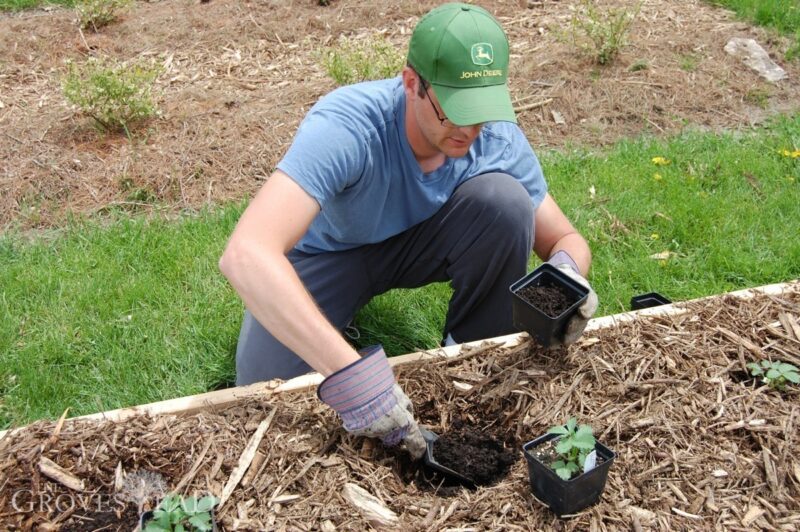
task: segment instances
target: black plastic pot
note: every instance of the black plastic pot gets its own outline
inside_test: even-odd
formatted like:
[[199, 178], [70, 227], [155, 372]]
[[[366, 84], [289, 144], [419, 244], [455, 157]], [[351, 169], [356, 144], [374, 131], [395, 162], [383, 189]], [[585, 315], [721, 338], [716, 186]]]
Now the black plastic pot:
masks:
[[[587, 297], [589, 289], [575, 281], [560, 270], [548, 263], [544, 263], [533, 271], [511, 285], [510, 290], [512, 294], [512, 314], [514, 326], [519, 330], [525, 331], [538, 341], [541, 345], [547, 347], [560, 341], [570, 317], [574, 314]], [[576, 301], [558, 316], [552, 318], [517, 293], [528, 286], [561, 286], [566, 292], [568, 297]]]
[[632, 297], [630, 302], [631, 310], [636, 310], [658, 306], [672, 303], [673, 302], [661, 294], [654, 292], [643, 294]]
[[[147, 524], [153, 517], [153, 511], [145, 511], [140, 515], [139, 526], [139, 531], [144, 531]], [[210, 513], [211, 513], [212, 532], [218, 532], [219, 530], [216, 520], [215, 514], [213, 508]]]
[[523, 445], [523, 452], [528, 464], [529, 480], [532, 492], [540, 500], [549, 506], [552, 511], [560, 517], [564, 515], [576, 513], [597, 502], [602, 494], [606, 483], [608, 472], [616, 456], [614, 452], [600, 443], [596, 443], [595, 448], [598, 458], [598, 465], [587, 473], [583, 473], [566, 481], [561, 478], [551, 469], [550, 464], [543, 464], [528, 451], [558, 437], [554, 434], [546, 434]]

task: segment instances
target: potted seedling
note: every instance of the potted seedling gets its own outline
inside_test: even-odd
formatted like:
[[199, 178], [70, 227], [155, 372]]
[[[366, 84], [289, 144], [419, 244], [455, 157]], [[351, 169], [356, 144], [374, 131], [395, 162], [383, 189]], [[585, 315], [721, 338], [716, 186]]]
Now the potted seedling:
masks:
[[746, 366], [750, 371], [751, 376], [755, 378], [761, 378], [762, 382], [766, 384], [771, 388], [778, 391], [783, 391], [788, 383], [796, 384], [800, 383], [800, 374], [794, 365], [778, 361], [773, 362], [768, 360], [761, 360], [763, 361], [750, 363]]
[[577, 310], [586, 298], [589, 292], [588, 288], [575, 281], [559, 269], [548, 263], [545, 263], [511, 285], [513, 323], [516, 328], [527, 332], [541, 344], [546, 347], [558, 343], [563, 336], [569, 319]]
[[523, 450], [528, 464], [529, 480], [533, 494], [559, 516], [576, 513], [593, 504], [598, 500], [605, 486], [609, 469], [615, 458], [615, 453], [595, 440], [592, 428], [588, 425], [578, 425], [576, 418], [571, 417], [566, 424], [551, 427], [546, 434], [524, 445]]
[[185, 498], [177, 494], [170, 494], [163, 499], [155, 510], [146, 512], [141, 516], [140, 523], [141, 532], [185, 532], [196, 531], [201, 532], [218, 531], [214, 518], [213, 508], [219, 502], [215, 496], [207, 496], [199, 498], [192, 496]]

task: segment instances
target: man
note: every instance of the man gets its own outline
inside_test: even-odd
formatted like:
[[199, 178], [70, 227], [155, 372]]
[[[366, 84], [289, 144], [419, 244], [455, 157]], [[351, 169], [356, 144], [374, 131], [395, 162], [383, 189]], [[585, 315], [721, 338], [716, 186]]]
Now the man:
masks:
[[[380, 345], [358, 354], [340, 333], [370, 298], [396, 287], [414, 287], [449, 279], [454, 289], [442, 337], [449, 344], [513, 333], [509, 285], [524, 275], [531, 249], [584, 284], [592, 257], [584, 239], [578, 234], [549, 194], [537, 159], [516, 122], [507, 86], [508, 41], [501, 27], [487, 11], [472, 5], [449, 3], [432, 10], [418, 22], [409, 44], [408, 63], [400, 78], [364, 83], [337, 89], [319, 101], [305, 117], [288, 152], [241, 217], [219, 265], [247, 306], [237, 349], [237, 385], [275, 378], [290, 378], [314, 369], [326, 377], [318, 391], [319, 397], [339, 413], [348, 432], [381, 438], [387, 446], [402, 442], [414, 457], [420, 457], [425, 445], [412, 413], [411, 403], [398, 385]], [[564, 343], [574, 342], [597, 307], [595, 292], [569, 327]]]

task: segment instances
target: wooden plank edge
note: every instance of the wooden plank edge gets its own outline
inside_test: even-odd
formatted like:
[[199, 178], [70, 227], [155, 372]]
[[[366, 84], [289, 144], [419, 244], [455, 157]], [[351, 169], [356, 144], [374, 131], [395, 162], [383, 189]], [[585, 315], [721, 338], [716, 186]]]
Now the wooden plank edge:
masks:
[[[319, 385], [324, 378], [318, 373], [311, 373], [287, 381], [275, 380], [194, 395], [71, 418], [70, 420], [98, 420], [121, 421], [139, 415], [191, 414], [203, 410], [214, 410], [223, 408], [244, 399], [259, 397], [268, 397], [274, 394], [306, 390]], [[661, 306], [615, 314], [592, 319], [587, 326], [586, 332], [609, 327], [644, 316], [679, 314], [685, 312], [684, 304], [704, 301], [723, 296], [730, 296], [743, 299], [748, 299], [761, 294], [776, 295], [792, 289], [800, 280], [795, 280], [782, 283], [778, 283], [724, 293]], [[406, 354], [390, 358], [390, 363], [395, 366], [424, 359], [453, 357], [459, 354], [464, 346], [477, 347], [486, 342], [492, 342], [505, 347], [514, 347], [527, 337], [527, 333], [516, 333], [499, 337]], [[8, 434], [25, 428], [24, 426], [0, 432], [0, 441]]]

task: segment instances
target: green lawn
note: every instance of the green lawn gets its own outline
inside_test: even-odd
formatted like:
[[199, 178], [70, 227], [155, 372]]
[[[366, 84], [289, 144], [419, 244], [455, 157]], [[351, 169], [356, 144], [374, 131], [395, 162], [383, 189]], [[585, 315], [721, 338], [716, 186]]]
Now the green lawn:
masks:
[[[243, 306], [217, 269], [217, 260], [243, 208], [238, 204], [174, 221], [119, 215], [103, 220], [75, 221], [59, 231], [33, 236], [11, 232], [0, 237], [0, 362], [0, 426], [17, 425], [37, 419], [58, 417], [68, 406], [75, 415], [192, 394], [230, 384], [234, 373], [234, 351]], [[732, 290], [793, 279], [800, 276], [800, 159], [790, 156], [800, 144], [800, 116], [776, 121], [754, 132], [725, 134], [689, 133], [668, 140], [648, 139], [625, 141], [607, 151], [572, 150], [540, 154], [554, 196], [590, 243], [595, 256], [590, 279], [601, 300], [598, 316], [627, 310], [631, 295], [656, 290], [677, 301]], [[446, 284], [422, 289], [393, 291], [373, 301], [357, 318], [361, 346], [381, 341], [393, 355], [437, 345], [450, 291]], [[651, 259], [651, 255], [670, 251], [667, 260]], [[653, 157], [664, 157], [670, 164], [656, 165]]]

